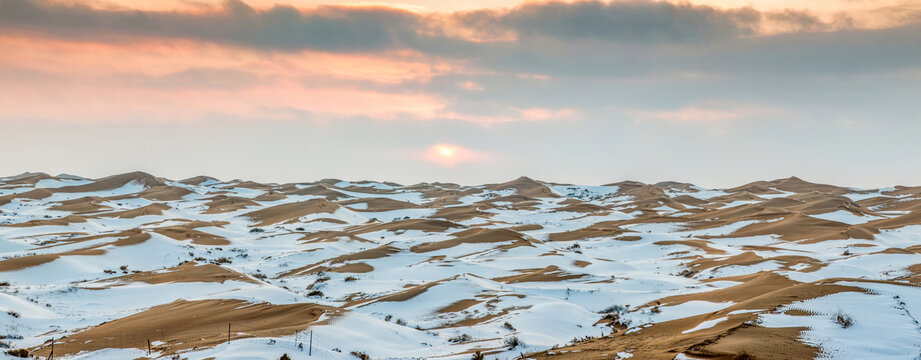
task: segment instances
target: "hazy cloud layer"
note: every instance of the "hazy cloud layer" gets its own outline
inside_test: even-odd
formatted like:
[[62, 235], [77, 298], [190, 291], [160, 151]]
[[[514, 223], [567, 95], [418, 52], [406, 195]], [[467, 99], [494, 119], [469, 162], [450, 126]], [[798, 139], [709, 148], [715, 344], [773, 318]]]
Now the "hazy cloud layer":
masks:
[[[884, 29], [859, 29], [850, 27], [845, 15], [835, 24], [825, 23], [808, 13], [791, 10], [763, 13], [751, 8], [723, 9], [697, 5], [639, 1], [605, 3], [596, 1], [531, 3], [504, 10], [488, 9], [468, 12], [421, 14], [388, 7], [342, 7], [326, 6], [304, 10], [281, 4], [268, 9], [256, 9], [238, 0], [227, 1], [222, 7], [194, 13], [139, 11], [127, 9], [98, 8], [40, 0], [0, 0], [0, 29], [10, 33], [31, 33], [68, 39], [119, 42], [138, 37], [195, 40], [269, 51], [381, 52], [408, 49], [435, 56], [471, 60], [488, 69], [567, 75], [622, 76], [664, 71], [697, 72], [840, 72], [891, 70], [916, 65], [921, 57], [921, 18], [916, 14], [897, 13], [900, 25]], [[779, 26], [785, 31], [777, 36], [757, 35], [769, 26]]]
[[[217, 154], [210, 173], [230, 174], [240, 161], [258, 162], [278, 154], [293, 164], [303, 153], [337, 151], [312, 162], [324, 177], [337, 176], [337, 165], [350, 164], [346, 177], [477, 181], [488, 173], [491, 181], [531, 174], [551, 180], [598, 182], [636, 176], [644, 180], [720, 178], [710, 184], [815, 173], [842, 174], [853, 166], [897, 173], [900, 180], [921, 174], [907, 165], [894, 170], [901, 156], [921, 156], [921, 151], [904, 137], [920, 132], [918, 99], [921, 95], [921, 18], [916, 6], [875, 10], [874, 26], [866, 26], [858, 13], [840, 13], [831, 18], [793, 9], [776, 11], [643, 1], [530, 3], [511, 8], [439, 13], [419, 13], [385, 6], [253, 7], [237, 0], [187, 11], [143, 11], [89, 3], [36, 0], [0, 0], [0, 127], [20, 125], [17, 130], [0, 129], [0, 143], [48, 141], [47, 126], [24, 126], [30, 122], [66, 123], [89, 134], [113, 127], [84, 148], [84, 155], [131, 144], [124, 135], [152, 131], [163, 136], [179, 125], [183, 141], [172, 141], [168, 150], [179, 163], [193, 139], [214, 136], [246, 140], [248, 150]], [[456, 146], [460, 154], [489, 154], [434, 171], [422, 150], [437, 144]], [[52, 171], [53, 165], [75, 163], [65, 134], [54, 134], [35, 169]], [[754, 177], [726, 179], [738, 167]], [[149, 143], [148, 158], [156, 159], [161, 150]], [[582, 178], [541, 176], [559, 171]], [[154, 172], [168, 174], [170, 164], [163, 162]], [[20, 172], [21, 162], [0, 171]], [[106, 164], [135, 164], [133, 158]], [[878, 178], [862, 173], [864, 184]], [[598, 166], [599, 155], [611, 165]], [[120, 171], [109, 167], [96, 175]], [[83, 173], [77, 167], [61, 171]], [[880, 160], [894, 151], [901, 155]]]

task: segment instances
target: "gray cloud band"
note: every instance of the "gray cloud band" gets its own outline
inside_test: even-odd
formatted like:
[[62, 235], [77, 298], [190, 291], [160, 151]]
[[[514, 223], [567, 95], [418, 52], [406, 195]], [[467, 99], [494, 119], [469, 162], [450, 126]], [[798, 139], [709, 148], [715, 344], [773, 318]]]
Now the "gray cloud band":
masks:
[[[638, 1], [617, 2], [533, 3], [503, 10], [483, 10], [442, 14], [421, 14], [387, 7], [344, 7], [324, 6], [306, 11], [282, 4], [268, 9], [255, 9], [240, 1], [233, 0], [205, 13], [164, 12], [103, 8], [36, 0], [0, 0], [0, 29], [4, 32], [25, 32], [70, 39], [86, 39], [96, 41], [122, 41], [140, 37], [187, 39], [233, 45], [267, 51], [288, 51], [373, 52], [398, 49], [412, 49], [426, 54], [474, 60], [483, 67], [569, 75], [621, 76], [654, 71], [782, 71], [891, 70], [916, 66], [921, 58], [921, 20], [885, 30], [849, 29], [821, 32], [826, 25], [808, 13], [792, 11], [765, 13], [750, 8], [724, 9], [696, 5]], [[781, 22], [794, 32], [773, 36], [752, 36], [764, 21]], [[489, 37], [512, 33], [516, 41], [480, 42], [470, 40], [470, 36]]]
[[[464, 42], [461, 38], [448, 36], [441, 24], [449, 23], [476, 33], [487, 34], [513, 32], [523, 41], [538, 38], [569, 40], [589, 39], [631, 43], [677, 43], [721, 40], [752, 34], [765, 15], [751, 8], [720, 10], [711, 7], [641, 1], [606, 3], [594, 1], [570, 3], [553, 2], [528, 4], [507, 10], [484, 10], [446, 14], [421, 14], [385, 7], [338, 7], [326, 6], [304, 11], [283, 4], [269, 9], [254, 9], [240, 0], [227, 1], [219, 8], [207, 13], [158, 12], [123, 9], [99, 9], [77, 4], [64, 4], [40, 0], [0, 0], [0, 26], [10, 29], [32, 30], [64, 37], [130, 35], [195, 39], [264, 49], [285, 50], [314, 49], [338, 51], [373, 51], [391, 48], [413, 48], [421, 50], [438, 47], [431, 43], [450, 40]], [[771, 17], [785, 16], [787, 21], [811, 27], [819, 22], [806, 13], [785, 12]]]

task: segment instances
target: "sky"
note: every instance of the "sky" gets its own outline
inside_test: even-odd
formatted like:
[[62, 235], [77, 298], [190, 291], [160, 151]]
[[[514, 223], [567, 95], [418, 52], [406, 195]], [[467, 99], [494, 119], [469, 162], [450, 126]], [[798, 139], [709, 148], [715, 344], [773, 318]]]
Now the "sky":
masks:
[[326, 178], [391, 181], [407, 184], [436, 181], [476, 184], [501, 182], [523, 176], [560, 183], [601, 184], [624, 180], [689, 182], [708, 187], [729, 187], [753, 181], [796, 176], [812, 181], [867, 188], [921, 184], [921, 0], [609, 1], [472, 1], [173, 0], [0, 0], [0, 175], [34, 171], [97, 177], [137, 170], [174, 179], [203, 175], [271, 182], [311, 181]]

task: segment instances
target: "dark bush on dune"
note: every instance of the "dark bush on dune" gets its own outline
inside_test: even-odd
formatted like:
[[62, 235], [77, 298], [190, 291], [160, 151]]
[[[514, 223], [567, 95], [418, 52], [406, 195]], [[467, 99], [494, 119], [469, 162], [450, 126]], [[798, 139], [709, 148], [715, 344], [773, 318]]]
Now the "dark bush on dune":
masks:
[[455, 336], [448, 339], [449, 342], [454, 343], [463, 343], [468, 342], [472, 340], [471, 336], [467, 334], [462, 334]]
[[26, 349], [13, 349], [15, 350], [10, 350], [5, 353], [8, 355], [10, 355], [15, 357], [26, 358], [30, 356], [29, 351]]
[[504, 341], [504, 345], [510, 350], [522, 345], [523, 345], [517, 337], [513, 336], [509, 337], [506, 337]]
[[853, 325], [853, 319], [848, 315], [847, 315], [840, 312], [836, 314], [835, 319], [836, 323], [837, 323], [843, 328], [847, 328]]
[[370, 356], [363, 352], [353, 351], [351, 351], [350, 354], [355, 357], [362, 360], [370, 360]]

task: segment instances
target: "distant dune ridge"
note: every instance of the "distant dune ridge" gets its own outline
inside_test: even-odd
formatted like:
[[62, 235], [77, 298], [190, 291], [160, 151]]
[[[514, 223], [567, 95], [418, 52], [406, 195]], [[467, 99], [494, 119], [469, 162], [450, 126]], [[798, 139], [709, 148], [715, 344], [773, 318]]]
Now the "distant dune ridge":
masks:
[[3, 345], [41, 357], [49, 356], [53, 337], [55, 358], [171, 358], [174, 354], [187, 359], [299, 358], [348, 359], [363, 353], [373, 358], [470, 358], [477, 352], [501, 358], [570, 359], [782, 359], [853, 358], [898, 359], [917, 357], [921, 342], [917, 318], [921, 307], [921, 185], [858, 189], [810, 182], [795, 177], [751, 183], [727, 189], [708, 189], [674, 180], [649, 184], [629, 180], [594, 186], [551, 183], [524, 177], [503, 183], [469, 186], [447, 183], [396, 184], [391, 182], [327, 180], [280, 184], [199, 176], [176, 181], [137, 171], [93, 180], [73, 175], [29, 172], [0, 179], [0, 320]]

